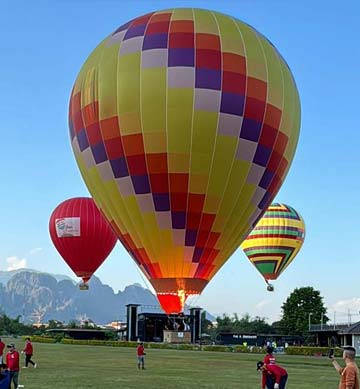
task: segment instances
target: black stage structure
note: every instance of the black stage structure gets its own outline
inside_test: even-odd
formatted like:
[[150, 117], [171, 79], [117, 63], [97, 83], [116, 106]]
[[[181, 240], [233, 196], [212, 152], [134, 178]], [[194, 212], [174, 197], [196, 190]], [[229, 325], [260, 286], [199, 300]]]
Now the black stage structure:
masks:
[[297, 345], [298, 347], [304, 343], [304, 338], [300, 336], [294, 335], [267, 334], [260, 334], [238, 333], [219, 333], [216, 338], [216, 344], [225, 345], [239, 345], [256, 346], [261, 347], [266, 346], [269, 342], [271, 343], [275, 342], [278, 347], [283, 347], [287, 344], [291, 346]]
[[188, 314], [182, 314], [184, 313], [168, 315], [159, 312], [146, 312], [146, 307], [142, 308], [140, 304], [127, 304], [127, 340], [130, 341], [157, 342], [164, 342], [164, 331], [172, 331], [180, 333], [190, 332], [191, 336], [191, 343], [196, 343], [200, 341], [201, 331], [201, 313], [202, 309], [198, 307], [190, 308]]

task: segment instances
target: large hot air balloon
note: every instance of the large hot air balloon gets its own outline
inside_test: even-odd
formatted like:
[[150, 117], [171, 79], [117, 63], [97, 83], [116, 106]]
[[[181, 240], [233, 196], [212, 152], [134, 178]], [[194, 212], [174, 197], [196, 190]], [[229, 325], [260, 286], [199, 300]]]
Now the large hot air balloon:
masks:
[[272, 280], [276, 280], [279, 276], [293, 260], [302, 246], [305, 236], [305, 225], [301, 216], [291, 207], [284, 204], [273, 203], [267, 210], [256, 226], [242, 243], [241, 247], [251, 262], [257, 269], [264, 278], [268, 285], [268, 290], [273, 292], [273, 286], [267, 281]]
[[113, 227], [122, 243], [154, 287], [163, 308], [168, 314], [181, 312], [187, 295], [199, 294], [255, 225], [280, 188], [292, 161], [299, 136], [300, 110], [298, 91], [288, 66], [272, 44], [252, 27], [234, 18], [212, 11], [196, 9], [172, 9], [152, 13], [136, 18], [118, 28], [95, 49], [81, 69], [71, 93], [69, 116], [70, 135], [74, 154], [85, 182], [96, 203]]
[[50, 218], [49, 225], [49, 232], [54, 245], [65, 261], [77, 276], [82, 278], [83, 282], [80, 286], [80, 289], [88, 289], [87, 283], [93, 274], [108, 256], [116, 244], [117, 238], [107, 221], [104, 218], [91, 198], [72, 198], [63, 202], [55, 208]]

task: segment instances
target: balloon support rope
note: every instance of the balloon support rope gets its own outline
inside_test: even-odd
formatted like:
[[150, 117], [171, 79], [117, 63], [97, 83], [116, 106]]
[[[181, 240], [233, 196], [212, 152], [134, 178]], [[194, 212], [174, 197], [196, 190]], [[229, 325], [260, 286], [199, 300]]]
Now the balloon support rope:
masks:
[[145, 279], [143, 274], [133, 260], [133, 264], [140, 276], [146, 289], [152, 290], [150, 289], [152, 289], [150, 285], [148, 284], [146, 279]]

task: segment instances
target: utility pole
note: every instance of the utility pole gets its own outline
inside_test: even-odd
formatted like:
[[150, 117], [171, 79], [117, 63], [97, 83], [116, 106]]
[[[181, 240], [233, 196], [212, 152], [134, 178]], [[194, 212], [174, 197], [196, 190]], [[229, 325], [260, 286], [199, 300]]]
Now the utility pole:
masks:
[[350, 327], [352, 323], [352, 315], [349, 308], [348, 310], [348, 323]]
[[309, 313], [308, 322], [308, 328], [310, 332], [311, 326], [311, 316], [314, 314], [311, 312]]
[[333, 327], [335, 330], [336, 316], [336, 311], [334, 311], [334, 323]]
[[323, 328], [323, 317], [324, 315], [322, 311], [321, 316], [321, 331]]

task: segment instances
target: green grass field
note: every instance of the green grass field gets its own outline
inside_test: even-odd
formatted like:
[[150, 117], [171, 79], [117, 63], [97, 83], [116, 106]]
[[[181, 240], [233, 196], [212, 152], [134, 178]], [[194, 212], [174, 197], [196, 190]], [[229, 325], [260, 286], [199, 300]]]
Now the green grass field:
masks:
[[[34, 343], [34, 360], [39, 364], [37, 369], [30, 368], [21, 370], [20, 377], [20, 383], [24, 385], [26, 389], [54, 388], [58, 389], [83, 388], [179, 388], [183, 389], [192, 388], [240, 388], [247, 389], [260, 388], [260, 377], [256, 369], [256, 361], [262, 359], [263, 355], [214, 352], [178, 351], [151, 349], [146, 350], [146, 370], [142, 371], [137, 370], [136, 352], [135, 348], [116, 348], [100, 346], [79, 346], [56, 344], [44, 344]], [[328, 359], [317, 357], [302, 357], [278, 355], [277, 359], [279, 364], [283, 365], [288, 371], [289, 375], [288, 388], [299, 389], [328, 389], [337, 387], [339, 378]], [[22, 350], [23, 342], [16, 339], [17, 350]]]

